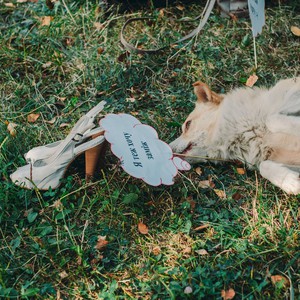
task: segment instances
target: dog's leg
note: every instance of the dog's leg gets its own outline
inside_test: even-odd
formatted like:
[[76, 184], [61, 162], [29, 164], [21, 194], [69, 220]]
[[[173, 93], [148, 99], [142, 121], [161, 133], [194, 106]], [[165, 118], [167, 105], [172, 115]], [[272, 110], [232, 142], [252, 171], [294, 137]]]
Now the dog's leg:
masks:
[[263, 177], [267, 179], [275, 185], [279, 187], [287, 193], [290, 194], [295, 194], [295, 195], [300, 193], [300, 187], [299, 168], [294, 167], [290, 167], [286, 165], [272, 161], [268, 160], [261, 162], [259, 167], [260, 173]]
[[290, 135], [299, 136], [300, 136], [300, 113], [299, 111], [299, 116], [297, 116], [281, 114], [272, 115], [267, 118], [266, 123], [267, 128], [273, 133], [285, 133]]

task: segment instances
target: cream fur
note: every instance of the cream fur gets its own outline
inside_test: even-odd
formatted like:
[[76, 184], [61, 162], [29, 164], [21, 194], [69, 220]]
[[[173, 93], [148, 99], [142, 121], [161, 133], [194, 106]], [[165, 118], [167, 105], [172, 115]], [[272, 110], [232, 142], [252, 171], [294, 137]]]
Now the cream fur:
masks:
[[185, 159], [192, 163], [206, 161], [205, 157], [209, 159], [240, 160], [246, 163], [249, 168], [258, 167], [261, 175], [286, 192], [292, 194], [300, 194], [300, 181], [299, 177], [300, 163], [300, 77], [292, 79], [281, 80], [272, 89], [256, 88], [243, 88], [237, 89], [225, 95], [219, 96], [209, 90], [208, 86], [200, 82], [193, 84], [197, 100], [194, 110], [183, 124], [181, 136], [174, 141], [170, 145], [174, 152], [185, 155]]

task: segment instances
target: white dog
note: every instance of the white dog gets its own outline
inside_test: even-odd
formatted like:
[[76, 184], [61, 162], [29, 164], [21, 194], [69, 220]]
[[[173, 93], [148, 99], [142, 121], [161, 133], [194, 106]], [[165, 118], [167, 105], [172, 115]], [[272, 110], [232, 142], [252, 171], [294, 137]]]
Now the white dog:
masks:
[[174, 152], [185, 157], [186, 160], [192, 163], [201, 162], [211, 159], [236, 160], [242, 160], [249, 168], [258, 167], [261, 175], [289, 194], [300, 194], [300, 181], [299, 177], [300, 165], [300, 77], [293, 79], [280, 80], [272, 89], [254, 88], [241, 88], [224, 95], [220, 95], [210, 90], [206, 84], [197, 81], [194, 85], [194, 91], [197, 97], [197, 101], [194, 110], [183, 124], [181, 136], [174, 141], [170, 145]]

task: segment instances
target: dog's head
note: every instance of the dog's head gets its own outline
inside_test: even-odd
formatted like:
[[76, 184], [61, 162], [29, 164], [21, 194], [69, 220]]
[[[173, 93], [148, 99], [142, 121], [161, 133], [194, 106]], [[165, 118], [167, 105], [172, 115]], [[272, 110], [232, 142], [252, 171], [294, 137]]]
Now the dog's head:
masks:
[[194, 88], [194, 92], [197, 97], [195, 108], [186, 119], [182, 126], [182, 135], [173, 141], [170, 145], [174, 153], [183, 154], [185, 159], [190, 162], [193, 163], [201, 161], [205, 161], [205, 157], [209, 156], [208, 149], [210, 145], [210, 141], [213, 137], [215, 124], [217, 120], [218, 110], [220, 104], [223, 99], [223, 96], [219, 95], [212, 91], [210, 89], [205, 83], [199, 81], [193, 84]]

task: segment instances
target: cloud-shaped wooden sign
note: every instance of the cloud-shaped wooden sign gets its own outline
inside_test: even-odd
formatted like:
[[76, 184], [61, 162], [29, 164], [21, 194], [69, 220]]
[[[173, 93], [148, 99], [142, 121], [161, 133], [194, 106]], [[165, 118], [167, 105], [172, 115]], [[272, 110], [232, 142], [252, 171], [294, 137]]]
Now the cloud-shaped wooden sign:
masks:
[[105, 118], [100, 121], [100, 125], [104, 128], [105, 132], [104, 136], [111, 145], [112, 152], [120, 159], [123, 169], [130, 175], [143, 180], [149, 185], [156, 186], [163, 184], [170, 185], [174, 183], [173, 179], [177, 174], [179, 170], [190, 170], [190, 164], [178, 157], [174, 157], [171, 149], [168, 144], [159, 139], [156, 130], [150, 126], [143, 124], [133, 116], [126, 114], [108, 114]]

